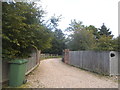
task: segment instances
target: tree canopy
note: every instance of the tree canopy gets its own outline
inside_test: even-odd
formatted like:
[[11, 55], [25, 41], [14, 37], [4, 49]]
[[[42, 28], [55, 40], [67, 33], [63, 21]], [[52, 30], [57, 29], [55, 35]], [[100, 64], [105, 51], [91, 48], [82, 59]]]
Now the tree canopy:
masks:
[[43, 54], [44, 53], [58, 54], [61, 55], [63, 50], [67, 48], [69, 48], [71, 50], [113, 50], [120, 51], [120, 36], [116, 38], [113, 38], [112, 32], [106, 27], [104, 23], [103, 24], [100, 28], [96, 28], [96, 27], [92, 25], [86, 26], [80, 21], [75, 20], [71, 20], [71, 22], [66, 30], [67, 31], [71, 34], [69, 35], [67, 39], [66, 37], [62, 30], [58, 28], [59, 22], [61, 19], [61, 15], [56, 17], [55, 15], [53, 16], [47, 21], [44, 20], [44, 16], [45, 12], [40, 5], [40, 7], [39, 7], [34, 3], [30, 3], [20, 2], [8, 4], [8, 3], [3, 2], [2, 5], [2, 50], [2, 55], [4, 59], [9, 59], [9, 60], [17, 58], [25, 58], [30, 56], [31, 50], [33, 47], [39, 50], [42, 50]]
[[111, 32], [109, 28], [108, 30], [104, 23], [103, 24], [101, 27], [102, 28], [96, 28], [95, 26], [91, 25], [87, 26], [83, 25], [81, 21], [78, 21], [74, 20], [70, 22], [72, 23], [68, 25], [71, 25], [65, 30], [72, 33], [69, 35], [67, 44], [69, 49], [72, 50], [97, 50], [102, 51], [100, 50], [104, 51], [117, 50], [115, 51], [119, 50], [119, 37], [114, 39], [113, 38], [112, 32]]
[[52, 35], [51, 48], [43, 50], [43, 53], [57, 54], [62, 55], [63, 50], [66, 48], [65, 39], [65, 35], [61, 29], [57, 28], [59, 22], [61, 18], [61, 16], [57, 16], [57, 18], [54, 14], [54, 16], [52, 16], [48, 25], [48, 28], [52, 31]]
[[68, 31], [71, 31], [71, 29], [73, 33], [69, 36], [70, 38], [69, 42], [68, 43], [68, 47], [72, 50], [88, 50], [92, 48], [93, 48], [94, 42], [94, 35], [92, 34], [93, 32], [92, 31], [87, 29], [83, 24], [82, 26], [82, 22], [78, 21], [80, 22], [78, 22], [75, 20], [71, 22], [70, 27], [67, 28]]
[[111, 35], [112, 33], [113, 32], [109, 31], [111, 29], [107, 29], [107, 28], [104, 24], [103, 22], [103, 26], [102, 24], [101, 28], [99, 28], [99, 33], [98, 31], [99, 35], [100, 35], [112, 36], [113, 38], [113, 35]]
[[50, 32], [42, 23], [42, 18], [44, 14], [44, 11], [40, 8], [36, 7], [36, 4], [34, 3], [29, 3], [18, 2], [15, 4], [8, 4], [4, 2], [2, 5], [3, 12], [2, 15], [2, 20], [3, 26], [2, 37], [3, 44], [2, 42], [3, 52], [3, 58], [12, 59], [20, 57], [21, 58], [28, 57], [31, 52], [31, 48], [35, 47], [40, 50], [42, 50], [51, 46], [50, 44], [51, 40], [51, 36]]

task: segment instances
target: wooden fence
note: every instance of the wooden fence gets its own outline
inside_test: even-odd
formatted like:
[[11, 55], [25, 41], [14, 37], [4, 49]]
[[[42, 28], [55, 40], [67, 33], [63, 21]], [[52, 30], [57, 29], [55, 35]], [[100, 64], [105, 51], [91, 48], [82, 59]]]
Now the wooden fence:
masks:
[[[27, 66], [26, 69], [26, 76], [28, 74], [35, 68], [40, 64], [40, 60], [48, 58], [53, 58], [58, 57], [58, 54], [41, 54], [41, 52], [35, 49], [32, 50], [32, 55], [31, 53], [30, 58], [26, 58], [28, 61], [27, 65], [25, 66]], [[2, 60], [2, 64], [1, 62], [2, 66], [1, 64], [2, 68], [2, 72], [1, 70], [2, 74], [2, 76], [0, 75], [2, 78], [2, 80], [0, 80], [0, 84], [3, 83], [7, 82], [9, 79], [9, 62], [8, 64], [6, 60]]]
[[[26, 69], [26, 75], [29, 73], [36, 67], [40, 64], [40, 51], [39, 51], [35, 49], [33, 49], [32, 52], [31, 56], [30, 54], [31, 57], [30, 58], [26, 58], [28, 61], [27, 65], [25, 66], [27, 66]], [[3, 83], [8, 81], [9, 79], [9, 75], [8, 77], [9, 73], [9, 63], [6, 62], [8, 61], [2, 60], [2, 81], [0, 81], [0, 83]]]
[[58, 54], [50, 54], [46, 53], [44, 54], [40, 54], [40, 59], [44, 59], [51, 58], [55, 58], [59, 56]]
[[120, 53], [113, 51], [73, 51], [65, 50], [64, 53], [64, 62], [71, 65], [84, 69], [94, 72], [95, 72], [107, 75], [118, 75], [118, 62], [119, 64], [120, 66], [120, 62], [117, 61], [119, 60], [118, 55], [119, 57]]

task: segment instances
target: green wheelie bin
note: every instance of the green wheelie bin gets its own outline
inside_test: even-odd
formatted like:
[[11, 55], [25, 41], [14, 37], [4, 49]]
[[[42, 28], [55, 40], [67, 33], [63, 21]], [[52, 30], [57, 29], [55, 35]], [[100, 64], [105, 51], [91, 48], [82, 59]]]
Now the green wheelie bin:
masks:
[[10, 67], [9, 78], [9, 86], [16, 87], [22, 85], [25, 80], [26, 64], [28, 61], [29, 60], [23, 59], [15, 59], [17, 60], [13, 60], [8, 63], [10, 63]]

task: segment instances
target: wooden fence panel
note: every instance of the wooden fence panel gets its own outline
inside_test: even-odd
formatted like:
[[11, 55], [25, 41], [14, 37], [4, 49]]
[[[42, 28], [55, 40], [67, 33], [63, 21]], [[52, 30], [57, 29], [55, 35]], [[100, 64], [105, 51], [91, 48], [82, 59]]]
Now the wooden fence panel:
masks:
[[[41, 53], [39, 53], [35, 50], [34, 49], [33, 53], [32, 53], [30, 58], [27, 58], [28, 62], [26, 66], [27, 66], [26, 69], [26, 73], [28, 73], [30, 71], [39, 64], [39, 60], [38, 62], [40, 55], [36, 55], [39, 54]], [[9, 76], [9, 64], [4, 60], [2, 60], [2, 81], [0, 81], [0, 83], [7, 81], [8, 81], [9, 77], [8, 74]]]
[[[91, 71], [107, 75], [110, 75], [112, 72], [112, 75], [116, 75], [118, 70], [118, 61], [116, 60], [120, 60], [116, 57], [112, 58], [110, 56], [110, 52], [112, 51], [70, 51], [68, 52], [69, 56], [70, 57], [65, 58], [67, 57], [64, 57], [66, 61], [64, 62], [69, 61], [70, 66], [71, 65], [75, 65], [74, 66], [78, 67]], [[110, 73], [110, 67], [112, 71]], [[117, 53], [116, 56], [118, 56]], [[67, 56], [66, 54], [65, 56]], [[111, 60], [113, 61], [110, 61]]]
[[30, 58], [26, 59], [28, 60], [26, 72], [33, 68], [33, 67], [37, 65], [36, 61], [37, 63], [37, 56], [36, 58], [37, 54], [35, 51], [34, 53], [32, 53]]
[[9, 64], [4, 60], [2, 60], [2, 79], [1, 83], [7, 81], [8, 80], [9, 68]]

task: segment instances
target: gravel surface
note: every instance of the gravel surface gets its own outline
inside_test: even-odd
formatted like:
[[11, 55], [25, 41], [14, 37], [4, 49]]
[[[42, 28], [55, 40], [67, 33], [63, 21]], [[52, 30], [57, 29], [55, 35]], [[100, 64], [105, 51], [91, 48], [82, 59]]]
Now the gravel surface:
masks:
[[28, 88], [118, 88], [118, 83], [108, 77], [96, 74], [88, 71], [82, 70], [78, 68], [68, 65], [62, 62], [60, 58], [56, 58], [52, 59], [49, 59], [41, 61], [41, 64], [31, 73], [27, 76], [28, 81], [26, 85], [27, 85]]

